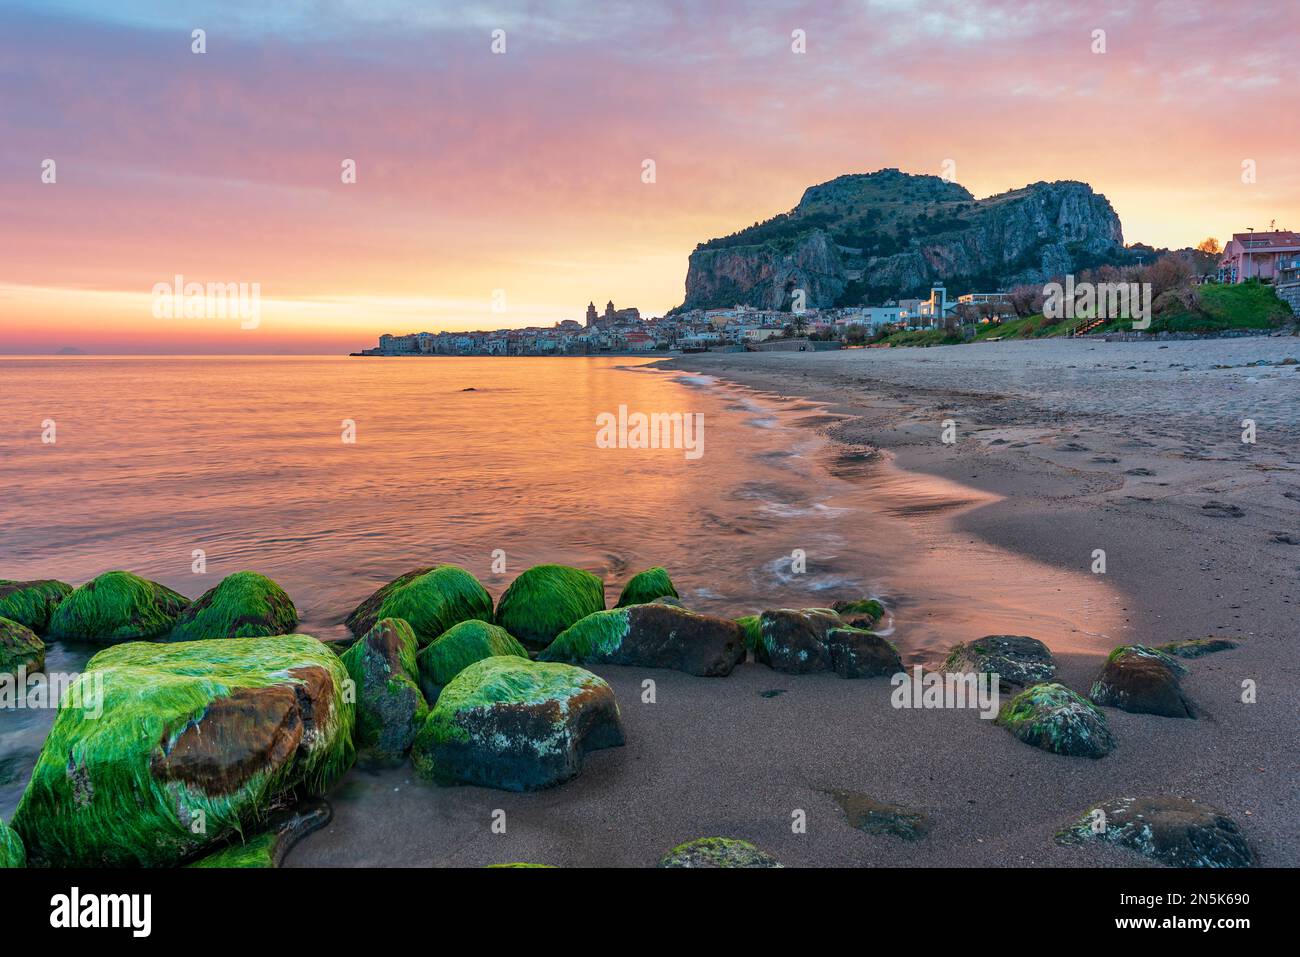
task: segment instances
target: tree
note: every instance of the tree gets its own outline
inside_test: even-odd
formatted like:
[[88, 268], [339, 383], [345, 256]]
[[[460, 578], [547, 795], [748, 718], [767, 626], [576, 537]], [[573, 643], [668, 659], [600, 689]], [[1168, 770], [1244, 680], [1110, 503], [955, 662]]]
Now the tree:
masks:
[[1223, 249], [1218, 240], [1213, 237], [1208, 237], [1195, 246], [1198, 252], [1214, 255], [1218, 255], [1222, 253]]

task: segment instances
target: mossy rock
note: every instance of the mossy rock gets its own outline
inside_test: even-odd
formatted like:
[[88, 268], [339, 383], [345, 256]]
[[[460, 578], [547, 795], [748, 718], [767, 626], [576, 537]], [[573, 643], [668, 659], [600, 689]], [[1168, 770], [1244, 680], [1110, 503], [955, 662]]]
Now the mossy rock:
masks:
[[[320, 794], [352, 765], [354, 707], [344, 692], [348, 673], [339, 658], [310, 635], [283, 636], [176, 643], [128, 643], [97, 653], [67, 691], [13, 819], [31, 861], [55, 867], [171, 866], [252, 830], [291, 795]], [[66, 706], [69, 698], [83, 702], [81, 707]]]
[[1197, 639], [1186, 639], [1158, 646], [1154, 649], [1177, 658], [1192, 659], [1209, 654], [1234, 649], [1239, 646], [1239, 642], [1234, 640], [1225, 638], [1208, 637]]
[[491, 596], [471, 573], [455, 565], [440, 565], [408, 572], [380, 588], [358, 606], [345, 621], [354, 635], [360, 636], [371, 630], [381, 618], [399, 618], [408, 622], [423, 647], [457, 623], [472, 619], [489, 620], [493, 617]]
[[1057, 754], [1101, 759], [1113, 749], [1116, 743], [1108, 728], [1104, 714], [1079, 694], [1058, 683], [1043, 683], [1031, 687], [1017, 695], [1002, 708], [997, 721], [1023, 742]]
[[274, 833], [268, 832], [251, 837], [247, 841], [230, 845], [186, 866], [192, 868], [249, 869], [269, 869], [277, 867], [275, 855], [279, 837]]
[[881, 676], [891, 676], [903, 670], [900, 653], [894, 644], [881, 636], [864, 629], [852, 627], [831, 628], [826, 634], [826, 644], [829, 651], [832, 669], [839, 677], [854, 679]]
[[830, 670], [833, 664], [828, 641], [831, 630], [844, 627], [844, 622], [837, 613], [830, 609], [811, 608], [802, 610], [786, 609], [764, 611], [760, 616], [761, 635], [755, 653], [756, 660], [776, 670], [791, 674], [802, 674]]
[[535, 790], [563, 783], [580, 773], [586, 752], [623, 745], [624, 739], [618, 707], [610, 685], [592, 673], [566, 664], [532, 662], [516, 656], [495, 656], [470, 664], [445, 686], [411, 749], [413, 763], [419, 775], [443, 785], [463, 783], [514, 791]]
[[332, 810], [324, 798], [313, 798], [272, 815], [266, 831], [243, 838], [237, 835], [232, 843], [186, 865], [190, 868], [249, 869], [270, 869], [280, 867], [289, 851], [306, 835], [325, 826], [332, 819]]
[[341, 659], [356, 689], [356, 715], [354, 738], [361, 759], [368, 764], [391, 766], [402, 763], [427, 715], [428, 707], [418, 684], [417, 639], [409, 624], [401, 619], [385, 618], [376, 623], [374, 627], [342, 654]]
[[1098, 841], [1125, 848], [1166, 866], [1184, 868], [1233, 868], [1254, 866], [1258, 860], [1239, 825], [1227, 815], [1193, 799], [1173, 796], [1144, 796], [1110, 799], [1092, 807], [1077, 821], [1056, 835], [1056, 842], [1067, 847]]
[[421, 650], [417, 657], [419, 684], [430, 706], [436, 702], [443, 688], [458, 674], [471, 664], [482, 659], [497, 656], [512, 656], [528, 658], [528, 651], [502, 627], [480, 620], [470, 620], [455, 625]]
[[16, 622], [41, 635], [47, 632], [51, 618], [58, 606], [73, 590], [72, 586], [57, 580], [6, 581], [0, 582], [0, 616]]
[[587, 664], [611, 664], [673, 669], [705, 677], [728, 675], [745, 654], [744, 633], [740, 626], [730, 619], [696, 613], [670, 605], [649, 603], [592, 613], [565, 630], [538, 656], [538, 660]]
[[1171, 656], [1153, 648], [1139, 645], [1117, 647], [1109, 656], [1091, 687], [1090, 696], [1094, 703], [1131, 712], [1178, 718], [1195, 718], [1195, 709], [1181, 687], [1181, 676], [1187, 672], [1187, 667]]
[[943, 664], [943, 670], [951, 673], [972, 674], [997, 674], [1002, 687], [1021, 686], [1025, 687], [1052, 681], [1056, 675], [1057, 667], [1053, 655], [1043, 642], [1028, 636], [990, 635], [953, 647]]
[[495, 620], [530, 650], [539, 651], [547, 647], [560, 633], [588, 615], [605, 609], [604, 588], [600, 578], [589, 572], [563, 565], [539, 565], [528, 569], [515, 579], [498, 601]]
[[16, 675], [21, 668], [29, 672], [39, 671], [44, 667], [45, 653], [45, 643], [30, 629], [19, 623], [0, 616], [0, 674], [9, 674]]
[[748, 841], [718, 837], [707, 837], [690, 841], [677, 846], [667, 853], [657, 865], [661, 868], [776, 868], [783, 867], [775, 859]]
[[867, 630], [872, 630], [885, 616], [885, 607], [878, 599], [858, 599], [860, 600], [837, 601], [832, 604], [831, 609], [840, 615], [841, 619], [850, 626]]
[[160, 584], [124, 571], [109, 571], [78, 587], [59, 603], [51, 619], [48, 634], [55, 639], [75, 639], [101, 644], [158, 639], [169, 633], [190, 601], [184, 596]]
[[23, 842], [17, 832], [0, 820], [0, 869], [21, 868], [26, 867], [26, 856]]
[[761, 641], [762, 633], [761, 620], [759, 615], [748, 615], [735, 619], [736, 623], [742, 628], [747, 651], [755, 651]]
[[228, 576], [185, 608], [168, 636], [170, 641], [189, 641], [222, 638], [258, 637], [291, 633], [298, 625], [298, 615], [293, 602], [276, 582], [256, 572], [242, 571]]
[[620, 608], [630, 605], [648, 603], [663, 597], [680, 598], [666, 570], [657, 566], [639, 573], [632, 578], [623, 589], [615, 607]]

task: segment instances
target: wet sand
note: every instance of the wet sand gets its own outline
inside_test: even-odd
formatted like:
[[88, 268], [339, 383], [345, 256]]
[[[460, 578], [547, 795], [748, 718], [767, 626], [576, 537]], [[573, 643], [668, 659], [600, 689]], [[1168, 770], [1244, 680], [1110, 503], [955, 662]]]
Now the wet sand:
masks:
[[[1300, 776], [1295, 745], [1300, 702], [1295, 619], [1300, 543], [1300, 375], [1294, 367], [1242, 368], [1242, 362], [1300, 354], [1300, 339], [1254, 339], [1169, 344], [1009, 343], [944, 349], [700, 356], [674, 360], [672, 365], [746, 384], [772, 399], [826, 404], [809, 425], [837, 440], [825, 451], [830, 472], [866, 483], [924, 544], [908, 567], [881, 570], [880, 580], [925, 574], [931, 579], [917, 594], [944, 590], [946, 562], [958, 590], [981, 574], [1000, 606], [1014, 608], [1025, 577], [1057, 569], [1074, 609], [1036, 609], [1035, 625], [1015, 631], [1042, 636], [1057, 654], [1062, 682], [1084, 692], [1109, 647], [1217, 635], [1243, 638], [1240, 648], [1192, 661], [1184, 686], [1202, 712], [1196, 722], [1106, 711], [1119, 748], [1101, 761], [1060, 757], [1026, 746], [973, 711], [904, 711], [890, 707], [888, 678], [848, 681], [830, 675], [786, 676], [750, 662], [722, 680], [640, 668], [596, 667], [619, 696], [628, 745], [589, 756], [583, 776], [557, 789], [530, 794], [428, 786], [407, 768], [377, 773], [354, 770], [332, 796], [336, 819], [289, 854], [286, 866], [357, 865], [472, 866], [519, 860], [567, 866], [649, 866], [681, 840], [716, 835], [750, 839], [790, 866], [1005, 866], [1142, 865], [1142, 859], [1118, 849], [1057, 847], [1051, 836], [1095, 801], [1123, 794], [1180, 794], [1207, 801], [1237, 819], [1265, 865], [1300, 865]], [[928, 812], [934, 828], [917, 842], [855, 831], [829, 793], [842, 788]], [[899, 604], [894, 637], [907, 660], [935, 663], [936, 636], [966, 641], [983, 621], [933, 621], [918, 602]], [[1258, 422], [1258, 444], [1242, 445], [1239, 421], [1248, 415]], [[1089, 573], [1095, 547], [1107, 551], [1107, 575]], [[1240, 703], [1243, 679], [1258, 683], [1258, 704]], [[943, 421], [957, 422], [957, 444], [939, 441]], [[656, 703], [641, 702], [645, 678], [656, 681]], [[806, 811], [807, 833], [792, 832], [792, 813]], [[491, 829], [498, 808], [507, 814], [504, 835]]]

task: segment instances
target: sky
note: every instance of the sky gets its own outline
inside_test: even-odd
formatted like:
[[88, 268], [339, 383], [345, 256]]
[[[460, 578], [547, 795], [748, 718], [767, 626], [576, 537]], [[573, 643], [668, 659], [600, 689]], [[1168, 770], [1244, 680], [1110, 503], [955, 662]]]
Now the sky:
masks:
[[[340, 353], [373, 345], [378, 334], [519, 326], [582, 318], [588, 300], [658, 315], [682, 301], [688, 255], [696, 244], [792, 208], [805, 188], [842, 174], [890, 167], [938, 175], [947, 168], [979, 198], [1040, 180], [1080, 179], [1108, 197], [1123, 221], [1125, 240], [1175, 248], [1254, 227], [1300, 228], [1300, 87], [1295, 80], [1296, 6], [1289, 0], [1225, 6], [1202, 1], [822, 0], [815, 2], [505, 2], [486, 4], [393, 0], [165, 0], [0, 0], [0, 353], [43, 353], [67, 347], [106, 353]], [[258, 284], [257, 317], [165, 315], [154, 287], [189, 282]], [[205, 30], [206, 53], [193, 53], [193, 30]], [[803, 31], [806, 52], [795, 53], [793, 31]], [[355, 163], [355, 183], [342, 181], [347, 160]], [[494, 31], [504, 31], [504, 52], [493, 52]]]

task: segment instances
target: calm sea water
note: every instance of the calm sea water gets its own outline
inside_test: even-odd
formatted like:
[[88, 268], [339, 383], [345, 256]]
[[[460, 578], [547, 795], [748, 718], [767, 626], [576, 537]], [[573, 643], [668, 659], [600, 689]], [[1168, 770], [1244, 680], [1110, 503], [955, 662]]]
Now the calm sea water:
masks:
[[[195, 597], [231, 572], [253, 568], [281, 582], [299, 607], [302, 631], [324, 638], [343, 635], [343, 617], [376, 587], [411, 568], [450, 561], [473, 571], [496, 597], [518, 572], [539, 561], [577, 565], [603, 576], [611, 604], [627, 576], [649, 565], [665, 565], [691, 608], [735, 616], [768, 607], [820, 605], [840, 597], [882, 595], [892, 602], [905, 655], [916, 660], [978, 635], [1012, 630], [1066, 643], [1088, 617], [1091, 583], [1074, 580], [1063, 591], [1062, 574], [973, 543], [943, 540], [930, 507], [979, 499], [968, 490], [879, 468], [835, 468], [844, 461], [814, 429], [826, 416], [811, 403], [754, 393], [710, 378], [656, 370], [637, 359], [439, 359], [78, 357], [0, 360], [0, 579], [59, 578], [76, 585], [108, 569], [126, 568]], [[704, 414], [704, 455], [690, 460], [681, 449], [599, 449], [596, 418], [622, 405], [631, 411]], [[53, 714], [0, 710], [0, 817], [11, 814]], [[77, 670], [94, 649], [55, 643], [49, 650], [47, 670]], [[192, 572], [194, 550], [206, 553], [206, 572]], [[806, 554], [807, 573], [795, 573], [795, 549]], [[54, 421], [55, 443], [41, 441], [47, 419]], [[355, 443], [342, 442], [346, 421], [355, 422]], [[497, 550], [505, 555], [505, 574], [492, 571]], [[990, 596], [987, 581], [1009, 583]]]

